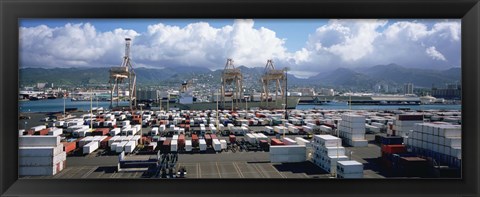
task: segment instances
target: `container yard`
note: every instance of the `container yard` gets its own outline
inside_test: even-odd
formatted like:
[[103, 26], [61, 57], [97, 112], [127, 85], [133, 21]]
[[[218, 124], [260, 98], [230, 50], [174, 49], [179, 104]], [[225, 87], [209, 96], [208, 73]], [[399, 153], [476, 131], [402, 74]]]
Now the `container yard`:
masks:
[[[145, 110], [143, 111], [108, 111], [98, 112], [93, 115], [78, 113], [60, 123], [33, 122], [31, 127], [19, 132], [19, 141], [21, 161], [22, 177], [27, 178], [354, 178], [459, 177], [461, 164], [461, 124], [444, 121], [460, 115], [457, 111], [434, 111], [422, 112], [405, 110], [383, 111], [353, 110], [289, 110], [285, 120], [285, 110], [247, 110], [239, 111], [217, 110], [183, 110], [157, 111]], [[31, 152], [40, 151], [44, 156], [38, 158], [29, 156]]]

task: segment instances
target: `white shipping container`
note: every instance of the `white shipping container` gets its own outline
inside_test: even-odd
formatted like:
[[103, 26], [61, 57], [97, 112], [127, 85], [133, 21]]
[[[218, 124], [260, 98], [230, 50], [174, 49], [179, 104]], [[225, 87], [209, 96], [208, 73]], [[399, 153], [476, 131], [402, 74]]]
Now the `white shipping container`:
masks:
[[314, 135], [314, 143], [316, 143], [322, 146], [328, 147], [331, 146], [337, 147], [338, 146], [342, 146], [342, 142], [340, 138], [330, 135]]
[[224, 139], [220, 140], [221, 145], [221, 149], [225, 150], [227, 148], [227, 144], [226, 140], [222, 140]]
[[63, 144], [58, 145], [60, 146], [52, 147], [19, 147], [19, 153], [18, 151], [19, 157], [52, 157], [61, 153], [64, 152], [63, 149]]
[[44, 125], [38, 125], [40, 126], [35, 126], [31, 128], [31, 130], [38, 131], [48, 128]]
[[108, 146], [111, 147], [114, 142], [119, 139], [119, 136], [114, 136], [108, 140]]
[[188, 152], [192, 151], [192, 141], [190, 140], [185, 140], [185, 150]]
[[288, 155], [286, 154], [297, 155], [305, 155], [306, 153], [306, 146], [302, 145], [285, 145], [281, 146], [271, 146], [270, 149], [270, 155], [275, 154]]
[[19, 137], [19, 141], [18, 143], [20, 147], [25, 146], [29, 147], [36, 146], [55, 147], [59, 145], [60, 143], [60, 136], [43, 136], [40, 135], [36, 136], [21, 136]]
[[123, 141], [119, 143], [115, 146], [116, 150], [115, 148], [116, 153], [120, 153], [124, 151], [124, 149], [125, 145], [129, 142], [127, 141]]
[[89, 154], [93, 152], [99, 148], [99, 143], [95, 141], [93, 141], [89, 143], [84, 146], [83, 147], [83, 154]]
[[125, 145], [124, 149], [126, 153], [132, 153], [134, 150], [136, 146], [136, 145], [135, 141], [130, 141]]
[[217, 139], [213, 139], [212, 142], [213, 147], [216, 152], [220, 152], [222, 149], [220, 141]]
[[19, 157], [19, 165], [22, 166], [45, 166], [52, 165], [57, 163], [62, 162], [66, 160], [66, 154], [65, 152], [61, 152], [61, 153], [56, 155], [52, 157], [53, 156], [37, 157], [39, 156], [31, 157]]
[[116, 151], [116, 147], [122, 142], [112, 142], [114, 143], [110, 144], [110, 150], [112, 151]]
[[322, 154], [328, 156], [344, 156], [346, 152], [344, 147], [340, 146], [341, 147], [327, 147], [319, 148], [319, 152], [320, 150]]
[[115, 136], [120, 134], [121, 130], [120, 128], [115, 128], [111, 130], [110, 130], [109, 134], [111, 135], [109, 136]]
[[337, 164], [337, 172], [343, 174], [359, 173], [363, 174], [363, 164], [359, 162], [352, 160], [348, 160], [344, 161], [338, 161]]
[[272, 155], [271, 153], [270, 157], [270, 161], [273, 163], [291, 163], [302, 162], [306, 161], [306, 155], [286, 155], [276, 154]]
[[177, 139], [172, 139], [171, 142], [170, 151], [174, 152], [178, 151], [178, 143]]
[[296, 141], [291, 139], [287, 137], [284, 137], [286, 138], [282, 138], [284, 139], [282, 140], [285, 145], [297, 145], [297, 142]]
[[450, 138], [445, 138], [445, 143], [444, 141], [445, 146], [454, 147], [461, 147], [461, 140], [462, 142], [461, 137], [448, 137]]
[[205, 151], [207, 147], [207, 145], [205, 139], [200, 139], [199, 141], [199, 145], [200, 151]]

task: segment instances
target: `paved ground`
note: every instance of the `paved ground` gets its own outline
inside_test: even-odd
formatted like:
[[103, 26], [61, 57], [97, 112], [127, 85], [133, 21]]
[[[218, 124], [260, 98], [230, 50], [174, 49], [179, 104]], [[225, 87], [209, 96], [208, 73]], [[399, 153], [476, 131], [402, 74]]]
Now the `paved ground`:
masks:
[[[269, 152], [221, 152], [223, 153], [203, 154], [179, 154], [179, 159], [175, 166], [176, 170], [183, 166], [187, 171], [186, 178], [328, 178], [330, 175], [309, 161], [298, 163], [269, 163]], [[96, 156], [96, 154], [92, 154], [87, 156], [79, 156], [67, 157], [67, 168], [61, 172], [54, 176], [28, 177], [23, 178], [58, 178], [62, 179], [79, 178], [149, 178], [143, 171], [131, 172], [117, 172], [118, 156]], [[364, 178], [383, 178], [373, 160], [377, 154], [374, 153], [380, 151], [377, 145], [370, 144], [369, 147], [348, 147], [347, 150], [353, 150], [352, 158], [363, 163], [365, 167]]]

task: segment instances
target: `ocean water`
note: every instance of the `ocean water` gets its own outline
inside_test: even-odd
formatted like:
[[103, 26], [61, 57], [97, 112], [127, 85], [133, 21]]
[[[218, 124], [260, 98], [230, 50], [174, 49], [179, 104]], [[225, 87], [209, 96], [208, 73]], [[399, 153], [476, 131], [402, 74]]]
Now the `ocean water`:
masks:
[[[64, 99], [44, 99], [46, 100], [28, 101], [19, 101], [19, 111], [22, 112], [63, 112], [64, 108]], [[69, 99], [65, 99], [65, 108], [77, 108], [80, 110], [86, 111], [90, 110], [91, 102], [89, 101], [72, 101]], [[92, 107], [103, 107], [104, 109], [108, 109], [110, 105], [110, 101], [92, 101]], [[128, 106], [128, 101], [119, 102], [119, 106]], [[115, 101], [113, 105], [116, 105]]]
[[342, 110], [346, 110], [350, 109], [355, 110], [396, 110], [400, 108], [408, 108], [412, 110], [456, 110], [460, 111], [461, 109], [461, 105], [445, 105], [441, 104], [433, 105], [354, 105], [350, 106], [346, 104], [340, 104], [336, 105], [297, 105], [296, 109], [304, 110], [309, 109], [316, 109], [335, 110], [333, 109]]
[[[64, 99], [44, 99], [46, 100], [28, 101], [19, 101], [19, 112], [63, 112], [64, 103]], [[428, 109], [437, 110], [461, 110], [461, 105], [352, 105], [351, 108], [353, 110], [395, 110], [401, 108], [409, 108], [413, 110], [430, 110]], [[297, 105], [297, 109], [303, 110], [308, 109], [324, 109], [328, 110], [333, 109], [343, 109], [345, 110], [350, 109], [350, 106], [343, 104], [339, 104], [337, 105]], [[80, 110], [89, 111], [91, 103], [88, 101], [72, 101], [69, 99], [65, 99], [66, 108], [77, 108]], [[92, 101], [92, 107], [102, 107], [105, 109], [109, 109], [110, 101]], [[128, 106], [128, 100], [123, 102], [119, 102], [119, 106]]]

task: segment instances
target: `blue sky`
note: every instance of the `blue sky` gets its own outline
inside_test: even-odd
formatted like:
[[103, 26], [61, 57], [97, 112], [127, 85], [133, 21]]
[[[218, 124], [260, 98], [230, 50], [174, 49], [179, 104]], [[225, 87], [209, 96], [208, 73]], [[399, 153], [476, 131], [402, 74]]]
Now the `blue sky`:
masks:
[[298, 77], [307, 77], [323, 71], [337, 67], [364, 67], [394, 63], [407, 67], [441, 69], [460, 66], [460, 36], [461, 22], [457, 19], [383, 19], [353, 20], [300, 19], [138, 19], [21, 19], [20, 24], [20, 67], [101, 67], [118, 65], [123, 55], [125, 37], [132, 37], [132, 58], [138, 67], [161, 68], [171, 66], [194, 66], [205, 67], [213, 70], [221, 68], [227, 58], [234, 58], [235, 64], [253, 67], [264, 66], [267, 59], [273, 59], [278, 67], [288, 66]]

